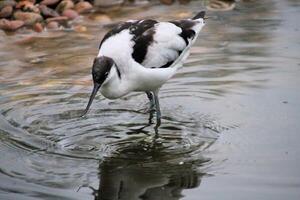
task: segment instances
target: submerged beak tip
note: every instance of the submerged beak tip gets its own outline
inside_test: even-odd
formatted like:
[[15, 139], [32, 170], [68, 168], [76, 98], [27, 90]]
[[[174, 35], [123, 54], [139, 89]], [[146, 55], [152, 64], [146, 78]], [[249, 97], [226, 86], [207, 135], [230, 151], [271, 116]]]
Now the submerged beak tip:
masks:
[[86, 113], [84, 112], [83, 114], [78, 117], [82, 118], [86, 117]]
[[92, 103], [94, 98], [95, 98], [96, 94], [99, 89], [101, 85], [99, 84], [94, 84], [94, 87], [92, 92], [87, 106], [82, 115], [80, 115], [81, 118], [85, 117], [88, 112], [90, 107]]

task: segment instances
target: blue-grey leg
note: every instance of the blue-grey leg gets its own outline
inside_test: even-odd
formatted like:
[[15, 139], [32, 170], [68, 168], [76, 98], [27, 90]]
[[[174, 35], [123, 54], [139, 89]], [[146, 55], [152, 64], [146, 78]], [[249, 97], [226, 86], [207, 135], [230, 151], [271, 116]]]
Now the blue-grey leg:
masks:
[[150, 112], [154, 111], [155, 107], [154, 109], [155, 105], [155, 103], [154, 96], [151, 92], [147, 91], [146, 94], [150, 102], [150, 111], [149, 109]]
[[158, 91], [160, 90], [157, 90], [153, 92], [154, 96], [155, 103], [156, 109], [156, 116], [157, 120], [156, 129], [161, 125], [161, 115], [159, 102], [158, 95]]

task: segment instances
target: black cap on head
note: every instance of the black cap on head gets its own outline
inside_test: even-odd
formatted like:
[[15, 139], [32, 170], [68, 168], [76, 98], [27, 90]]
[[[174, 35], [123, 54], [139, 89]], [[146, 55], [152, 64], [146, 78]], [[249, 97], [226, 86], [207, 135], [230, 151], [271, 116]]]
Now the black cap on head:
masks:
[[110, 58], [105, 56], [95, 57], [92, 69], [92, 73], [94, 85], [93, 91], [92, 92], [87, 106], [82, 116], [86, 115], [94, 99], [97, 92], [103, 83], [106, 79], [114, 63], [113, 59]]
[[94, 59], [94, 61], [92, 69], [92, 74], [94, 83], [102, 84], [104, 82], [108, 75], [112, 66], [113, 66], [114, 62], [111, 58], [105, 56], [101, 56]]

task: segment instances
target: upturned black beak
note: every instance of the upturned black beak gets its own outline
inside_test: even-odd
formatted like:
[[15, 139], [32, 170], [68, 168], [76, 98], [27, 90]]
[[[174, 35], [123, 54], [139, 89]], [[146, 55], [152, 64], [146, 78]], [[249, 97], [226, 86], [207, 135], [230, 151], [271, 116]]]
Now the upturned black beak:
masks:
[[101, 86], [101, 84], [94, 82], [94, 87], [92, 92], [87, 106], [84, 112], [81, 116], [82, 117], [84, 117], [87, 113], [88, 112], [91, 105], [98, 91]]

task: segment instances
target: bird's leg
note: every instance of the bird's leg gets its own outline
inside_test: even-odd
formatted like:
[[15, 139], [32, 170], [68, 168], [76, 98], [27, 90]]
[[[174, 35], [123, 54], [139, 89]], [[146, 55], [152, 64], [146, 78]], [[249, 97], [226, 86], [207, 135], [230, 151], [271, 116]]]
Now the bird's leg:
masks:
[[156, 129], [157, 131], [157, 129], [161, 124], [161, 115], [159, 102], [158, 95], [158, 91], [160, 90], [156, 90], [153, 92], [154, 96], [155, 103], [156, 109], [156, 113], [157, 123], [155, 127]]
[[151, 114], [152, 110], [153, 112], [155, 108], [154, 109], [155, 105], [155, 103], [154, 96], [151, 92], [147, 91], [146, 94], [150, 102], [150, 110], [149, 110]]

